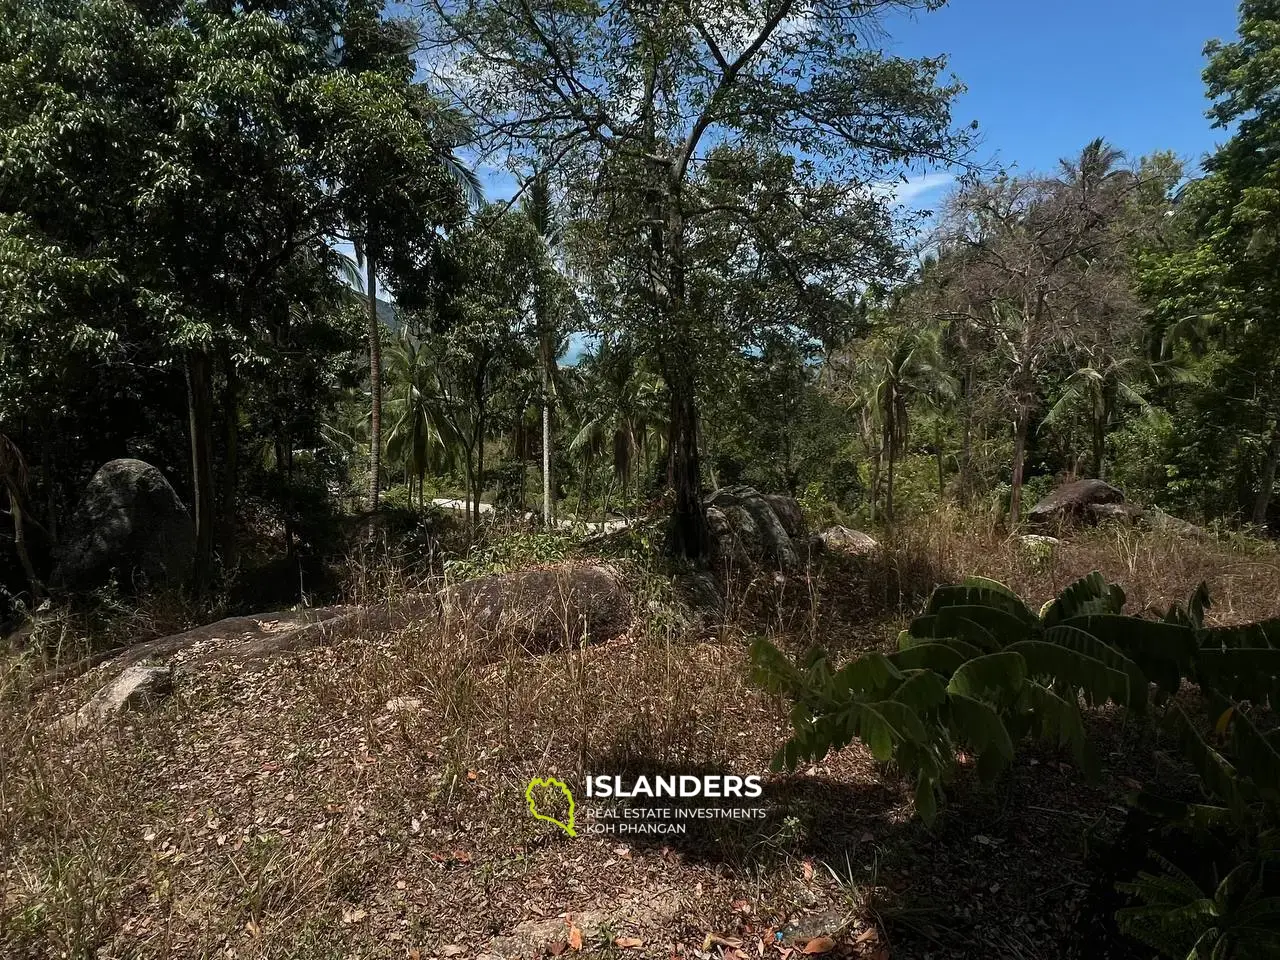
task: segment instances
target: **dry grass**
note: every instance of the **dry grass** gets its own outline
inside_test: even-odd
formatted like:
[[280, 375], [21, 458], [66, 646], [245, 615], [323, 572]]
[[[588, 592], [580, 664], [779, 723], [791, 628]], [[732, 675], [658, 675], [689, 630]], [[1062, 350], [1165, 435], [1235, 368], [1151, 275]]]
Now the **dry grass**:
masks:
[[[1253, 543], [1192, 542], [1119, 530], [1092, 531], [1044, 558], [1009, 540], [945, 517], [889, 537], [881, 557], [845, 563], [831, 557], [807, 577], [737, 583], [725, 618], [699, 626], [673, 609], [667, 586], [636, 572], [637, 607], [647, 613], [628, 636], [601, 646], [580, 646], [567, 628], [565, 651], [538, 656], [435, 620], [257, 664], [210, 666], [153, 713], [127, 715], [99, 736], [63, 741], [45, 733], [46, 724], [87, 693], [100, 675], [30, 696], [11, 691], [0, 702], [0, 955], [7, 957], [476, 957], [520, 921], [571, 914], [606, 917], [606, 939], [584, 951], [617, 955], [610, 938], [634, 935], [644, 956], [696, 956], [707, 931], [751, 939], [797, 915], [835, 911], [863, 924], [884, 918], [895, 956], [1065, 956], [1080, 898], [1082, 831], [1115, 805], [1117, 777], [1143, 774], [1131, 732], [1098, 718], [1113, 783], [1085, 790], [1055, 755], [1030, 752], [1002, 792], [961, 797], [933, 838], [911, 819], [907, 791], [857, 747], [793, 777], [770, 777], [768, 821], [710, 827], [677, 841], [567, 837], [529, 818], [522, 791], [530, 777], [554, 775], [575, 783], [588, 771], [702, 769], [759, 774], [785, 733], [785, 714], [749, 683], [745, 651], [750, 634], [864, 650], [889, 638], [937, 583], [967, 571], [1003, 579], [1037, 603], [1094, 567], [1125, 585], [1135, 610], [1183, 599], [1202, 578], [1210, 583], [1218, 620], [1274, 615], [1280, 572], [1274, 549]], [[1016, 851], [1028, 848], [1038, 855], [1032, 875]]]

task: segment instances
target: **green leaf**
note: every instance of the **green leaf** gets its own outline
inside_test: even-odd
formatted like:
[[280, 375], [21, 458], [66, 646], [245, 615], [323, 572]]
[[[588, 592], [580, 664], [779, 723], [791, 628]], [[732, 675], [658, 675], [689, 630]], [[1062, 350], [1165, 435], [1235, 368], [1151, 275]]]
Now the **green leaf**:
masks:
[[917, 778], [917, 783], [915, 793], [915, 805], [916, 811], [927, 826], [932, 826], [935, 821], [937, 812], [937, 802], [936, 785], [935, 780], [922, 772]]
[[908, 706], [920, 715], [929, 715], [946, 702], [947, 697], [946, 688], [942, 679], [933, 670], [921, 670], [912, 674], [893, 692], [892, 699]]
[[1241, 789], [1241, 781], [1233, 766], [1203, 740], [1183, 710], [1175, 704], [1170, 711], [1170, 721], [1180, 738], [1185, 756], [1193, 766], [1209, 793], [1224, 803], [1231, 811], [1237, 821], [1244, 819], [1245, 799]]
[[1041, 613], [1041, 619], [1045, 627], [1051, 627], [1067, 619], [1081, 616], [1107, 614], [1120, 614], [1125, 598], [1123, 590], [1117, 585], [1109, 585], [1100, 572], [1095, 571], [1067, 586]]
[[902, 681], [902, 674], [889, 657], [877, 652], [873, 652], [862, 656], [847, 664], [835, 673], [830, 682], [834, 696], [840, 697], [850, 694], [865, 696], [891, 691]]
[[1006, 652], [1021, 654], [1026, 661], [1029, 677], [1050, 677], [1054, 683], [1066, 685], [1074, 690], [1082, 690], [1090, 705], [1100, 705], [1109, 699], [1123, 706], [1130, 701], [1129, 678], [1125, 673], [1113, 669], [1101, 660], [1076, 651], [1066, 646], [1044, 641], [1024, 641], [1007, 647]]
[[1201, 649], [1194, 659], [1194, 677], [1206, 691], [1215, 691], [1237, 700], [1250, 700], [1261, 703], [1280, 697], [1280, 649], [1249, 647], [1238, 647], [1223, 649]]
[[[967, 608], [946, 608], [939, 613], [914, 618], [907, 631], [911, 637], [926, 639], [937, 639], [952, 638], [961, 640], [986, 652], [995, 652], [1002, 646], [988, 627], [963, 613]], [[1021, 628], [1016, 623], [1005, 620], [1003, 615], [980, 609], [978, 616], [987, 618], [988, 622], [1016, 635]]]
[[986, 655], [965, 662], [952, 676], [947, 688], [949, 692], [977, 699], [988, 699], [1001, 704], [1012, 703], [1016, 698], [1027, 675], [1027, 664], [1024, 658], [1017, 653], [1002, 652]]
[[958, 585], [945, 585], [935, 588], [926, 609], [926, 614], [935, 614], [948, 607], [977, 607], [1001, 611], [1016, 619], [1026, 627], [1038, 626], [1038, 618], [1013, 591], [999, 583], [981, 578], [971, 578]]
[[1101, 661], [1112, 669], [1124, 672], [1128, 679], [1128, 689], [1129, 699], [1126, 705], [1138, 713], [1144, 712], [1147, 705], [1149, 681], [1138, 665], [1114, 648], [1096, 637], [1077, 628], [1065, 625], [1057, 625], [1046, 631], [1044, 637], [1045, 642], [1054, 643]]
[[1014, 757], [1013, 743], [1005, 726], [996, 710], [988, 704], [956, 692], [948, 692], [948, 703], [950, 718], [949, 726], [955, 738], [966, 743], [981, 757], [990, 756], [997, 762], [997, 766], [1007, 765]]
[[1100, 774], [1100, 763], [1086, 736], [1078, 705], [1066, 700], [1039, 684], [1030, 681], [1024, 688], [1025, 703], [1030, 707], [1033, 721], [1033, 731], [1041, 738], [1069, 748], [1080, 769], [1091, 779], [1097, 779]]
[[1245, 713], [1237, 707], [1231, 715], [1230, 728], [1236, 771], [1250, 778], [1257, 787], [1270, 791], [1280, 791], [1280, 752], [1260, 732]]
[[946, 677], [950, 677], [958, 667], [969, 659], [964, 653], [947, 644], [936, 642], [927, 642], [914, 645], [889, 657], [890, 661], [901, 670], [913, 670], [924, 669], [933, 671]]
[[1201, 649], [1222, 650], [1241, 648], [1280, 648], [1280, 617], [1267, 620], [1243, 625], [1209, 628], [1201, 631]]
[[1187, 674], [1199, 646], [1194, 631], [1187, 626], [1120, 615], [1092, 615], [1064, 620], [1063, 625], [1082, 630], [1117, 650], [1138, 665], [1146, 676], [1157, 684], [1165, 694], [1175, 693], [1183, 677]]

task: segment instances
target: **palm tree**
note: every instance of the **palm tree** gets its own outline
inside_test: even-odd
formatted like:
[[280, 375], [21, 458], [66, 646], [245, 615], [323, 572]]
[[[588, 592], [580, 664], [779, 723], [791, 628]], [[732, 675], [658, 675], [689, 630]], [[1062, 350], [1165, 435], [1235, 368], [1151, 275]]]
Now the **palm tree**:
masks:
[[613, 476], [621, 484], [624, 501], [629, 495], [633, 476], [638, 462], [660, 452], [666, 425], [666, 409], [663, 384], [659, 376], [641, 366], [632, 345], [626, 340], [604, 340], [581, 364], [586, 396], [580, 408], [585, 411], [569, 449], [583, 458], [590, 473], [595, 464], [608, 454]]
[[1069, 410], [1083, 408], [1090, 420], [1092, 477], [1104, 479], [1106, 433], [1118, 406], [1125, 403], [1145, 410], [1149, 405], [1142, 392], [1144, 386], [1154, 375], [1153, 365], [1142, 356], [1117, 356], [1107, 353], [1102, 356], [1100, 363], [1085, 365], [1071, 374], [1060, 397], [1042, 420], [1042, 426], [1053, 426]]
[[[872, 474], [872, 512], [877, 494], [880, 461], [885, 460], [885, 518], [891, 521], [894, 515], [894, 488], [897, 461], [905, 450], [909, 439], [911, 403], [920, 398], [937, 399], [954, 391], [954, 380], [943, 369], [940, 331], [936, 328], [911, 329], [897, 326], [883, 328], [854, 366], [854, 408], [862, 420], [869, 451], [873, 455]], [[871, 443], [870, 437], [876, 426], [879, 433], [878, 448]]]
[[1126, 154], [1099, 137], [1087, 144], [1076, 158], [1064, 158], [1059, 160], [1059, 168], [1064, 179], [1072, 187], [1080, 190], [1087, 202], [1090, 194], [1095, 194], [1102, 190], [1128, 184], [1133, 181], [1133, 173], [1118, 166], [1125, 158]]
[[[381, 322], [378, 314], [376, 242], [370, 243], [371, 239], [376, 237], [376, 225], [369, 215], [353, 242], [356, 267], [364, 270], [366, 279], [371, 400], [369, 445], [370, 477], [368, 508], [376, 511], [379, 499], [381, 464], [381, 405], [382, 381], [381, 358]], [[477, 209], [484, 204], [483, 190], [477, 175], [447, 147], [439, 147], [435, 157], [447, 174], [456, 182], [470, 208]]]
[[[551, 298], [544, 284], [540, 283], [534, 293], [534, 305], [541, 376], [541, 399], [543, 518], [545, 524], [550, 525], [553, 513], [551, 465], [551, 424], [557, 363], [556, 334], [551, 313]], [[537, 173], [532, 177], [522, 201], [524, 213], [529, 218], [545, 245], [549, 261], [553, 264], [562, 239], [562, 229], [557, 219], [549, 184], [545, 174]]]
[[446, 408], [448, 402], [428, 351], [405, 330], [389, 350], [388, 380], [392, 397], [385, 404], [394, 419], [387, 441], [387, 457], [403, 466], [408, 480], [417, 479], [420, 502], [424, 499], [424, 478], [427, 472], [440, 473], [453, 465], [460, 441], [450, 422]]
[[33, 605], [38, 604], [43, 594], [43, 587], [38, 578], [26, 547], [23, 502], [26, 495], [28, 480], [26, 463], [16, 444], [4, 434], [0, 434], [0, 485], [7, 493], [11, 517], [14, 527], [14, 546], [20, 562], [31, 586]]

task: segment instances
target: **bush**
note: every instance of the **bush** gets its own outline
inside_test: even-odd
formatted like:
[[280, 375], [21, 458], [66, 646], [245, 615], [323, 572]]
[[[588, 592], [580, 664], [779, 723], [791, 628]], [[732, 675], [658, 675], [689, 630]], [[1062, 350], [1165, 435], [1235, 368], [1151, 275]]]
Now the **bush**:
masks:
[[1280, 731], [1261, 732], [1251, 715], [1256, 708], [1273, 707], [1280, 696], [1280, 619], [1232, 627], [1207, 628], [1203, 621], [1209, 593], [1202, 583], [1185, 605], [1174, 605], [1160, 621], [1122, 615], [1125, 593], [1095, 572], [1073, 583], [1036, 614], [1003, 584], [977, 578], [935, 589], [925, 613], [903, 631], [895, 654], [869, 653], [834, 671], [820, 650], [799, 666], [763, 639], [752, 650], [757, 681], [791, 699], [793, 734], [774, 759], [777, 767], [793, 767], [861, 739], [880, 762], [892, 761], [915, 780], [916, 810], [928, 824], [935, 819], [941, 786], [951, 779], [965, 749], [977, 757], [977, 774], [987, 783], [1012, 762], [1016, 745], [1030, 735], [1068, 747], [1087, 776], [1099, 767], [1085, 733], [1080, 704], [1116, 703], [1135, 713], [1145, 712], [1150, 698], [1167, 703], [1187, 678], [1199, 686], [1221, 749], [1213, 746], [1176, 702], [1165, 714], [1209, 802], [1171, 801], [1146, 788], [1130, 798], [1136, 809], [1159, 818], [1167, 830], [1196, 835], [1203, 852], [1196, 860], [1213, 868], [1206, 879], [1197, 879], [1157, 850], [1150, 852], [1159, 872], [1144, 872], [1119, 887], [1139, 901], [1117, 912], [1120, 929], [1173, 957], [1274, 957], [1280, 938]]

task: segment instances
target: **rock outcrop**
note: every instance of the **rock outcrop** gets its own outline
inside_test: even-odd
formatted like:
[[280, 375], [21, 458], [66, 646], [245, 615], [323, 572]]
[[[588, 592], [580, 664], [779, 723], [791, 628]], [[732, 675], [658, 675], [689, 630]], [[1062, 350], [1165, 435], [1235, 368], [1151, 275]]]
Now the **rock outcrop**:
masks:
[[122, 459], [108, 462], [97, 471], [86, 488], [80, 504], [72, 518], [67, 539], [59, 549], [52, 581], [57, 588], [75, 592], [97, 589], [114, 580], [124, 590], [131, 591], [141, 587], [181, 584], [190, 575], [196, 542], [191, 515], [158, 469], [140, 460]]
[[1062, 526], [1081, 523], [1095, 523], [1100, 521], [1129, 515], [1130, 505], [1125, 504], [1124, 494], [1118, 489], [1100, 480], [1084, 479], [1063, 484], [1033, 506], [1027, 513], [1027, 520], [1033, 523]]
[[865, 533], [840, 525], [834, 525], [823, 530], [816, 536], [823, 548], [830, 551], [842, 553], [852, 556], [869, 556], [875, 554], [880, 548], [879, 542]]
[[619, 572], [609, 565], [563, 563], [555, 566], [491, 575], [449, 586], [439, 596], [447, 622], [495, 638], [511, 639], [534, 651], [546, 651], [585, 642], [602, 642], [621, 636], [631, 624], [631, 601]]
[[173, 688], [173, 672], [169, 666], [133, 665], [124, 670], [76, 711], [61, 718], [52, 725], [51, 731], [57, 733], [80, 733], [97, 728], [123, 712], [151, 707], [168, 697]]
[[746, 485], [736, 485], [717, 489], [706, 499], [706, 513], [712, 539], [713, 552], [722, 563], [766, 566], [776, 570], [791, 570], [800, 565], [806, 536], [806, 526], [802, 510], [795, 499], [781, 495], [762, 494], [754, 488]]

